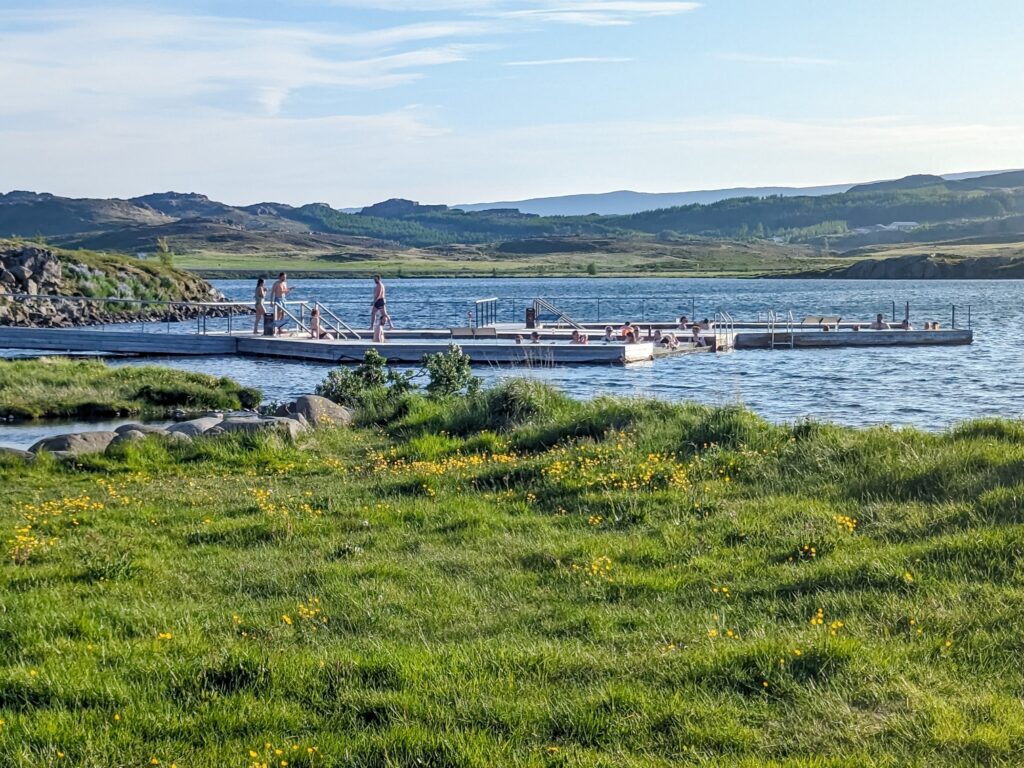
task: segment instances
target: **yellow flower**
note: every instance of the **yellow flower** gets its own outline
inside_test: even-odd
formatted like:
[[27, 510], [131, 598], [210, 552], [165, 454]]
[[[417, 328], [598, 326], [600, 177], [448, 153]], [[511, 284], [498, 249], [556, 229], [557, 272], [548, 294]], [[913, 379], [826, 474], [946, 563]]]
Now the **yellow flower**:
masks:
[[169, 632], [160, 632], [157, 637], [162, 640], [168, 640], [173, 638], [173, 633]]
[[292, 625], [293, 621], [290, 616], [286, 614], [287, 615], [282, 615], [282, 619], [284, 623], [288, 625]]
[[119, 713], [115, 713], [113, 717], [113, 718], [115, 722], [119, 722], [121, 720], [121, 716]]

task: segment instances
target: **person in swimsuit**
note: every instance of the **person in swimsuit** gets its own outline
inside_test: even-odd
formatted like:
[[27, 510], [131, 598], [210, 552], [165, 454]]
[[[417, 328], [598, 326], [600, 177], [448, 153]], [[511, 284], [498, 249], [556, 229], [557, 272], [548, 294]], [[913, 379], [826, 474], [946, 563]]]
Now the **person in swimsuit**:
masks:
[[371, 330], [375, 328], [375, 323], [378, 313], [380, 314], [380, 320], [381, 324], [387, 323], [389, 327], [393, 327], [391, 320], [386, 308], [386, 289], [381, 279], [380, 275], [375, 275], [373, 279], [375, 284], [373, 300], [372, 304], [370, 326]]
[[[271, 302], [274, 309], [274, 317], [275, 323], [280, 323], [284, 318], [284, 305], [285, 299], [290, 291], [287, 282], [287, 273], [281, 272], [272, 287], [271, 292]], [[281, 329], [277, 328], [274, 334], [279, 334]]]
[[313, 308], [310, 317], [310, 336], [314, 339], [333, 339], [335, 335], [323, 329], [321, 322], [321, 317], [319, 308]]
[[255, 300], [255, 311], [254, 334], [259, 333], [259, 324], [266, 314], [266, 310], [264, 306], [264, 301], [266, 294], [265, 282], [264, 278], [259, 278], [257, 281], [254, 298]]

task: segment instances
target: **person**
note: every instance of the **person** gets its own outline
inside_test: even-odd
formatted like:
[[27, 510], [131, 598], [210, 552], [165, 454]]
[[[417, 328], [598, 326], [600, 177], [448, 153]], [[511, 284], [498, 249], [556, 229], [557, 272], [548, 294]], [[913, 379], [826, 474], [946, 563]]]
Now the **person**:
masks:
[[705, 318], [697, 324], [700, 329], [705, 330], [710, 330], [711, 326], [711, 321], [707, 318]]
[[933, 321], [931, 326], [931, 330], [936, 331], [940, 330], [940, 326], [938, 321]]
[[691, 341], [695, 347], [703, 347], [707, 346], [707, 342], [702, 338], [700, 324], [693, 326], [692, 330]]
[[852, 331], [859, 332], [861, 329], [861, 325], [859, 324], [854, 324], [852, 327]]
[[266, 295], [265, 281], [262, 277], [257, 280], [254, 298], [255, 300], [255, 311], [254, 334], [259, 333], [259, 329], [260, 323], [266, 314], [264, 303]]
[[584, 333], [579, 333], [579, 343], [585, 345], [589, 343], [589, 338], [588, 334]]
[[378, 314], [380, 315], [382, 323], [387, 322], [389, 329], [393, 327], [391, 320], [386, 308], [386, 290], [380, 275], [374, 275], [373, 280], [375, 285], [371, 311], [371, 316], [370, 327], [374, 329], [374, 324]]
[[[287, 281], [287, 276], [285, 272], [281, 272], [272, 287], [271, 292], [271, 303], [274, 308], [274, 315], [275, 325], [279, 325], [285, 316], [285, 300], [290, 291]], [[279, 326], [275, 330], [275, 334], [280, 335], [281, 330]]]
[[662, 347], [669, 349], [677, 349], [679, 345], [678, 340], [674, 333], [668, 333], [663, 335], [662, 335], [659, 341]]
[[652, 336], [651, 341], [656, 344], [661, 344], [663, 336], [661, 329], [655, 329]]
[[637, 342], [637, 336], [634, 329], [630, 328], [625, 332], [624, 339], [626, 344], [632, 344]]
[[883, 315], [880, 313], [878, 313], [875, 320], [868, 326], [871, 330], [889, 330], [890, 328], [889, 324], [885, 321]]
[[573, 330], [571, 334], [570, 344], [578, 344], [582, 343], [580, 340], [580, 332], [577, 330]]
[[686, 330], [689, 328], [690, 322], [686, 315], [682, 315], [679, 319], [678, 324], [678, 330]]
[[373, 328], [373, 343], [384, 343], [386, 342], [383, 319], [381, 321], [376, 323]]
[[531, 334], [531, 344], [539, 344], [541, 340], [540, 333], [534, 330]]
[[321, 320], [320, 309], [316, 307], [312, 309], [310, 317], [310, 337], [314, 339], [333, 339], [334, 335], [323, 328]]
[[910, 322], [909, 319], [905, 318], [900, 324], [900, 328], [905, 331], [915, 330], [913, 326]]
[[516, 334], [515, 339], [514, 337], [515, 344], [520, 345], [523, 343], [523, 336], [520, 334]]
[[635, 331], [630, 321], [626, 321], [623, 326], [620, 330], [620, 337], [627, 340], [627, 336], [632, 333], [635, 337]]
[[615, 335], [614, 330], [611, 326], [606, 326], [604, 335], [602, 339], [605, 343], [612, 343], [617, 340]]

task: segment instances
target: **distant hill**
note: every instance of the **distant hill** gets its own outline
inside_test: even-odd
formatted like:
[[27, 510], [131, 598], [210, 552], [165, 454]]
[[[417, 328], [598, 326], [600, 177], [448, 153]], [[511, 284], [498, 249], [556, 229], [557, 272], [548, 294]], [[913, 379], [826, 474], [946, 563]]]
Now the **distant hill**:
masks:
[[[369, 206], [353, 214], [321, 202], [295, 206], [268, 201], [248, 206], [233, 206], [197, 193], [162, 192], [129, 199], [64, 198], [52, 194], [18, 191], [0, 195], [0, 236], [45, 237], [59, 245], [127, 252], [152, 251], [163, 237], [176, 252], [204, 251], [243, 253], [327, 251], [353, 245], [440, 247], [530, 241], [494, 252], [543, 252], [549, 239], [564, 244], [569, 238], [644, 239], [675, 243], [682, 238], [753, 240], [811, 244], [836, 252], [874, 244], [918, 241], [932, 234], [946, 238], [1024, 234], [1024, 171], [1008, 171], [976, 177], [923, 175], [854, 186], [847, 191], [820, 194], [825, 188], [810, 188], [815, 194], [794, 195], [791, 188], [760, 188], [755, 195], [665, 207], [619, 215], [592, 214], [547, 216], [518, 209], [510, 202], [470, 211], [394, 198]], [[740, 190], [720, 190], [713, 193], [684, 193], [690, 195], [735, 193]], [[653, 196], [666, 202], [673, 196]]]
[[618, 215], [693, 204], [708, 204], [731, 198], [745, 197], [815, 195], [833, 194], [847, 191], [852, 185], [844, 184], [804, 188], [792, 187], [762, 187], [738, 188], [670, 193], [648, 193], [625, 190], [605, 193], [583, 194], [488, 203], [462, 204], [452, 207], [467, 211], [480, 211], [498, 208], [515, 208], [522, 212], [545, 216]]
[[[879, 185], [897, 185], [892, 188], [904, 189], [913, 187], [899, 186], [903, 180], [857, 185], [851, 183], [804, 187], [777, 186], [769, 187], [743, 187], [668, 193], [648, 193], [625, 190], [605, 193], [571, 195], [485, 203], [460, 204], [452, 207], [467, 211], [480, 211], [496, 208], [516, 208], [522, 212], [550, 216], [623, 215], [653, 210], [698, 204], [707, 205], [729, 199], [753, 197], [769, 197], [826, 196]], [[966, 179], [992, 175], [1006, 175], [1001, 171], [980, 171], [934, 176], [912, 176], [907, 179], [929, 178], [940, 184], [945, 180]], [[999, 186], [1021, 186], [1003, 183]]]

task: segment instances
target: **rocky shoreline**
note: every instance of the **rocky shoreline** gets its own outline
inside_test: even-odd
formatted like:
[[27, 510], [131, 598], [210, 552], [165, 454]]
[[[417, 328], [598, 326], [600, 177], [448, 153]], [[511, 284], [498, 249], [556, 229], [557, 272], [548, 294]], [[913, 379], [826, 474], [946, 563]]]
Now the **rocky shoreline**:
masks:
[[[195, 302], [216, 303], [227, 301], [225, 297], [204, 280], [172, 269], [132, 263], [127, 257], [107, 257], [102, 267], [75, 260], [71, 254], [62, 256], [48, 248], [30, 244], [21, 244], [0, 248], [0, 325], [48, 328], [72, 327], [124, 322], [153, 321], [184, 321], [198, 316], [223, 317], [232, 312], [246, 312], [243, 307], [189, 306]], [[149, 305], [134, 303], [138, 301], [154, 302]], [[23, 294], [19, 298], [3, 294]], [[128, 301], [102, 301], [115, 299]]]
[[177, 422], [166, 428], [136, 423], [125, 424], [112, 431], [87, 431], [57, 435], [40, 439], [26, 451], [0, 447], [0, 456], [10, 456], [32, 461], [43, 451], [61, 460], [72, 460], [76, 457], [87, 454], [116, 452], [124, 444], [150, 438], [162, 440], [170, 444], [191, 444], [195, 439], [233, 433], [256, 434], [277, 434], [292, 441], [314, 428], [348, 426], [352, 420], [352, 411], [326, 398], [315, 395], [304, 395], [292, 402], [281, 405], [271, 415], [253, 411], [223, 412], [209, 412], [202, 416]]

